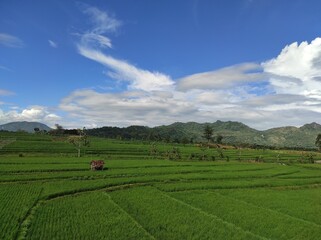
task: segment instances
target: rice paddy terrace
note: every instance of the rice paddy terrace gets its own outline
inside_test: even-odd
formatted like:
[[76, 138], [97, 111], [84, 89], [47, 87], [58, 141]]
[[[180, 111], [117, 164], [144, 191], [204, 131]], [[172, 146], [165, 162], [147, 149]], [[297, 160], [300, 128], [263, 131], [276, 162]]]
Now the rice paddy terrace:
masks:
[[[191, 145], [172, 145], [160, 143], [128, 142], [93, 138], [83, 157], [77, 159], [75, 149], [63, 139], [48, 136], [2, 133], [0, 140], [2, 144], [0, 154], [0, 239], [247, 239], [321, 239], [321, 165], [308, 163], [321, 158], [317, 153], [244, 149], [204, 149]], [[105, 171], [91, 171], [89, 163], [93, 159], [102, 159], [105, 163]]]

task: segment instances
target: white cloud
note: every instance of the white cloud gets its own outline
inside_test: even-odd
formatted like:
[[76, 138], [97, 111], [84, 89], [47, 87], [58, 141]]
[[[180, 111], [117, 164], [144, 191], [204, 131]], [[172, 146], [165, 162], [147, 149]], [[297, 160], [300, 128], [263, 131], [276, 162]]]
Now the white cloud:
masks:
[[81, 119], [87, 124], [94, 123], [100, 126], [107, 123], [111, 125], [125, 126], [134, 124], [149, 125], [157, 125], [167, 123], [172, 123], [175, 119], [186, 120], [185, 116], [194, 115], [194, 111], [198, 111], [189, 103], [178, 99], [180, 98], [164, 92], [153, 92], [149, 93], [145, 92], [130, 91], [117, 94], [115, 93], [101, 93], [91, 90], [77, 90], [61, 101], [60, 109], [67, 111], [74, 117]]
[[101, 34], [109, 32], [113, 32], [117, 30], [121, 25], [121, 21], [120, 21], [115, 18], [110, 16], [110, 15], [103, 11], [95, 7], [89, 6], [85, 6], [84, 11], [84, 13], [88, 15], [94, 26], [92, 30], [92, 32], [99, 34]]
[[103, 35], [114, 32], [120, 27], [122, 23], [118, 20], [105, 12], [95, 7], [89, 6], [82, 3], [83, 11], [87, 15], [88, 15], [91, 21], [92, 28], [84, 33], [80, 34], [81, 38], [81, 45], [86, 47], [112, 48], [112, 44], [110, 38]]
[[19, 114], [22, 118], [27, 119], [39, 119], [43, 118], [46, 113], [44, 110], [44, 108], [39, 106], [34, 106], [34, 107], [27, 109], [25, 109]]
[[168, 90], [173, 86], [174, 82], [167, 75], [157, 72], [152, 72], [145, 70], [140, 69], [130, 64], [125, 61], [116, 59], [110, 56], [106, 55], [100, 51], [95, 50], [82, 47], [83, 46], [78, 46], [80, 54], [90, 59], [100, 63], [107, 67], [112, 71], [107, 74], [111, 77], [123, 81], [127, 81], [130, 83], [129, 88], [132, 89], [150, 91], [155, 91]]
[[109, 38], [102, 35], [97, 34], [93, 33], [86, 33], [81, 36], [81, 45], [84, 46], [97, 46], [101, 48], [107, 48], [105, 47], [112, 48], [112, 44], [110, 39]]
[[264, 71], [270, 74], [270, 82], [277, 93], [284, 94], [296, 94], [321, 99], [321, 38], [317, 38], [310, 43], [306, 42], [299, 44], [296, 42], [285, 47], [277, 57], [263, 63], [262, 64]]
[[14, 36], [9, 34], [4, 33], [0, 33], [0, 45], [2, 45], [6, 47], [17, 48], [22, 48], [24, 45], [23, 41], [17, 37]]
[[50, 111], [47, 107], [41, 106], [32, 106], [22, 110], [14, 109], [5, 112], [5, 111], [0, 109], [0, 124], [17, 121], [36, 121], [48, 124], [49, 126], [53, 126], [53, 125], [61, 120], [61, 117], [55, 114], [50, 112]]
[[58, 46], [59, 45], [55, 42], [51, 40], [48, 40], [50, 46], [54, 48], [57, 48]]
[[90, 17], [93, 27], [85, 33], [80, 35], [80, 41], [77, 45], [79, 53], [83, 56], [99, 63], [107, 67], [108, 70], [107, 75], [112, 78], [118, 81], [128, 82], [128, 89], [134, 90], [155, 91], [167, 91], [175, 84], [170, 77], [164, 74], [157, 72], [153, 72], [146, 70], [140, 69], [131, 64], [126, 61], [117, 59], [107, 54], [103, 53], [101, 49], [108, 48], [112, 48], [112, 44], [110, 38], [103, 35], [103, 34], [115, 32], [121, 25], [120, 21], [110, 16], [106, 13], [94, 7], [90, 7], [86, 5], [84, 12]]
[[60, 109], [69, 113], [69, 118], [76, 119], [82, 124], [76, 123], [79, 125], [89, 126], [94, 124], [96, 126], [118, 126], [141, 125], [155, 126], [159, 125], [168, 124], [178, 121], [186, 122], [190, 121], [203, 122], [213, 122], [219, 119], [225, 121], [240, 121], [253, 127], [259, 129], [265, 129], [273, 127], [292, 125], [299, 126], [309, 122], [315, 121], [321, 117], [321, 113], [315, 110], [316, 106], [309, 106], [306, 98], [299, 96], [276, 95], [253, 97], [245, 101], [237, 102], [232, 102], [233, 95], [227, 96], [222, 92], [211, 92], [198, 90], [187, 92], [181, 92], [171, 91], [165, 94], [162, 92], [159, 96], [158, 92], [142, 92], [128, 91], [120, 93], [99, 93], [93, 90], [77, 90], [62, 100], [60, 105]]
[[251, 63], [245, 63], [236, 65], [209, 72], [199, 73], [187, 76], [179, 80], [178, 87], [179, 90], [185, 91], [193, 89], [216, 89], [229, 88], [251, 82], [256, 82], [264, 79], [264, 75], [262, 72], [261, 66], [259, 64]]
[[163, 73], [141, 69], [124, 60], [117, 59], [102, 51], [112, 48], [112, 43], [110, 37], [104, 35], [117, 31], [122, 22], [96, 8], [86, 6], [85, 13], [89, 15], [93, 28], [81, 35], [77, 45], [79, 54], [106, 67], [108, 76], [115, 80], [126, 83], [127, 88], [118, 93], [113, 93], [108, 87], [102, 92], [91, 90], [76, 90], [68, 96], [61, 100], [60, 109], [68, 113], [71, 119], [77, 119], [73, 124], [89, 126], [126, 126], [135, 124], [152, 126], [172, 123], [178, 121], [214, 122], [218, 119], [240, 121], [259, 129], [263, 129], [285, 125], [301, 125], [321, 118], [321, 67], [321, 39], [317, 38], [309, 44], [305, 42], [300, 44], [295, 43], [285, 47], [278, 57], [261, 63], [243, 63], [208, 72], [193, 74], [175, 81], [169, 76]]

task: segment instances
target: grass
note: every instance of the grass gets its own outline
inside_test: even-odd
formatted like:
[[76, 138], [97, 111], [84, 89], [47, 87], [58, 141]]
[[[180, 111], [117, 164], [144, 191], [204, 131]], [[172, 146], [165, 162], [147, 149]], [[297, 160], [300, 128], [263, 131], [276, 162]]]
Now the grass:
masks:
[[292, 217], [304, 220], [308, 222], [312, 225], [316, 224], [321, 226], [321, 218], [320, 214], [315, 214], [321, 211], [320, 192], [320, 188], [300, 189], [293, 189], [290, 191], [286, 189], [277, 188], [275, 189], [251, 189], [239, 191], [240, 190], [233, 191], [225, 190], [220, 192], [220, 194], [230, 198], [245, 202], [256, 206], [268, 209], [279, 212]]
[[[321, 225], [305, 220], [300, 217], [295, 217], [281, 212], [277, 210], [273, 210], [266, 207], [266, 203], [267, 199], [261, 199], [262, 203], [258, 204], [254, 204], [232, 197], [223, 195], [218, 191], [213, 192], [209, 191], [198, 191], [194, 192], [189, 192], [171, 193], [172, 196], [190, 205], [201, 209], [204, 211], [219, 217], [224, 220], [240, 227], [245, 230], [261, 236], [268, 239], [319, 239], [321, 232]], [[246, 191], [240, 194], [242, 197], [246, 196]], [[261, 195], [267, 196], [268, 194], [265, 193]], [[289, 200], [289, 198], [284, 198], [283, 200]], [[292, 201], [287, 202], [292, 204]]]
[[153, 236], [157, 239], [235, 239], [261, 239], [260, 237], [245, 231], [240, 228], [213, 215], [208, 214], [197, 209], [189, 206], [172, 198], [168, 195], [151, 187], [139, 187], [141, 188], [130, 189], [126, 191], [116, 191], [110, 193], [111, 198], [122, 208], [131, 215], [135, 217], [136, 221], [141, 225]]
[[101, 192], [93, 192], [93, 193], [54, 199], [46, 202], [41, 205], [34, 214], [31, 225], [26, 235], [26, 239], [153, 239], [142, 227], [116, 204], [106, 195]]
[[21, 185], [7, 185], [1, 184], [0, 189], [0, 239], [14, 239], [18, 232], [23, 220], [28, 213], [30, 209], [36, 202], [41, 192], [41, 189], [38, 184], [34, 185], [25, 184]]
[[[150, 144], [145, 142], [107, 140], [94, 138], [86, 156], [79, 158], [74, 157], [76, 151], [62, 140], [46, 136], [21, 133], [14, 135], [5, 133], [16, 140], [0, 149], [0, 239], [319, 239], [321, 232], [321, 218], [318, 214], [321, 210], [319, 198], [321, 191], [321, 167], [317, 164], [301, 164], [303, 152], [242, 149], [242, 160], [239, 160], [239, 149], [226, 149], [223, 154], [230, 157], [219, 158], [216, 149], [207, 149], [206, 154], [215, 156], [215, 162], [210, 158], [206, 160], [190, 159], [191, 154], [202, 154], [202, 150], [192, 145], [174, 145], [180, 149], [181, 158], [171, 162], [162, 154], [172, 149], [173, 145], [157, 144], [158, 155], [150, 155]], [[89, 162], [93, 159], [104, 159], [107, 170], [94, 172], [89, 170]], [[258, 163], [251, 161], [259, 156], [266, 161]]]

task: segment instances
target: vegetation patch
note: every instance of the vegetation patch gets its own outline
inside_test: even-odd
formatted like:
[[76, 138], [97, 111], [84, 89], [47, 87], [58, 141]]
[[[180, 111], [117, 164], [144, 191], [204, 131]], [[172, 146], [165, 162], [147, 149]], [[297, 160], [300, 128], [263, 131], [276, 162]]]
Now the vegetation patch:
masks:
[[[304, 160], [310, 153], [301, 151], [228, 148], [221, 144], [179, 144], [108, 140], [99, 138], [89, 138], [90, 143], [86, 148], [86, 155], [81, 150], [78, 158], [78, 150], [63, 137], [55, 137], [44, 135], [31, 135], [18, 133], [14, 141], [9, 142], [1, 149], [0, 168], [0, 239], [245, 239], [319, 239], [321, 218], [316, 213], [321, 211], [319, 200], [321, 181], [321, 165]], [[92, 171], [90, 162], [98, 159], [104, 161], [104, 168], [100, 171]], [[317, 160], [321, 154], [313, 153], [313, 158]]]

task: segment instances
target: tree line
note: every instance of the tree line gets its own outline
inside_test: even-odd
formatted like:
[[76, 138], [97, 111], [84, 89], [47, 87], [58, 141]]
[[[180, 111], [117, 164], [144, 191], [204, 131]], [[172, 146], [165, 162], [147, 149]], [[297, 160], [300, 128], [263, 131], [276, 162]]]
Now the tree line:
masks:
[[[228, 140], [228, 136], [224, 136], [220, 134], [215, 133], [213, 129], [210, 125], [205, 125], [201, 137], [194, 136], [183, 132], [176, 129], [165, 130], [160, 128], [151, 128], [143, 126], [133, 126], [121, 128], [119, 127], [105, 127], [89, 129], [82, 129], [83, 133], [87, 136], [94, 136], [122, 140], [137, 140], [153, 142], [161, 142], [172, 143], [189, 144], [205, 142], [207, 143], [226, 144], [232, 145], [236, 148], [241, 147], [245, 148], [262, 149], [280, 149], [280, 147], [263, 145], [258, 144], [254, 143], [236, 142], [232, 143]], [[55, 135], [80, 136], [80, 129], [64, 129], [60, 124], [56, 124], [54, 129], [53, 129], [47, 133], [51, 135]], [[321, 152], [321, 134], [318, 134], [315, 141], [315, 145]], [[313, 150], [300, 146], [295, 146], [291, 147], [282, 147], [282, 149], [303, 150]], [[35, 131], [37, 133], [36, 128]]]

